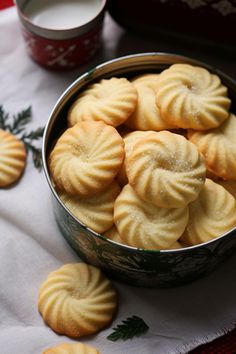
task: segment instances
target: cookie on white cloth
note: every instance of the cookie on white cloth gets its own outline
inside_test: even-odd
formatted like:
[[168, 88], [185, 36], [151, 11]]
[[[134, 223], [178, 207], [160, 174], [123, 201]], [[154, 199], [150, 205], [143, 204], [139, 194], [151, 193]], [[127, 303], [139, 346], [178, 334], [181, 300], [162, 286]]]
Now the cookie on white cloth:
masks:
[[12, 184], [18, 180], [21, 176], [24, 170], [26, 163], [26, 151], [24, 143], [16, 137], [11, 133], [7, 131], [0, 129], [0, 187], [6, 187]]
[[44, 320], [55, 332], [71, 337], [76, 338], [96, 333], [110, 323], [117, 308], [117, 293], [110, 280], [104, 276], [100, 269], [82, 262], [80, 263], [66, 264], [57, 270], [50, 273], [45, 281], [41, 286], [39, 291], [38, 308]]
[[100, 354], [100, 353], [96, 348], [91, 346], [87, 344], [81, 343], [61, 343], [56, 346], [47, 349], [41, 354]]

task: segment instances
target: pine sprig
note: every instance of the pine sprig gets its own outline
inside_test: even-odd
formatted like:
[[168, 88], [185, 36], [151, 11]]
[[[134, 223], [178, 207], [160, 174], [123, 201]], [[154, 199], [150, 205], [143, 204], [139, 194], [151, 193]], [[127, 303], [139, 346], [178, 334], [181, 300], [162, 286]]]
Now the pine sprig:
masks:
[[131, 316], [133, 317], [128, 317], [127, 319], [122, 321], [122, 324], [117, 325], [117, 327], [113, 328], [113, 332], [109, 335], [108, 335], [107, 339], [113, 341], [121, 340], [126, 341], [124, 340], [130, 339], [134, 337], [138, 337], [144, 334], [148, 331], [149, 327], [148, 326], [144, 321], [144, 320], [139, 317], [135, 315]]
[[26, 124], [27, 124], [31, 121], [32, 117], [32, 110], [30, 105], [27, 109], [23, 110], [16, 115], [13, 116], [13, 121], [11, 126], [9, 126], [11, 133], [16, 135], [24, 131]]
[[36, 147], [29, 142], [24, 142], [26, 147], [27, 152], [31, 151], [34, 165], [38, 170], [41, 170], [42, 168], [42, 162], [41, 149]]
[[21, 138], [22, 138], [23, 141], [28, 140], [37, 140], [41, 138], [42, 138], [44, 132], [44, 128], [42, 127], [37, 128], [35, 131], [32, 131], [28, 133], [24, 133]]
[[4, 110], [2, 106], [0, 104], [0, 129], [5, 130], [7, 130], [7, 124], [9, 117], [9, 116]]
[[40, 171], [42, 167], [42, 160], [41, 149], [34, 145], [33, 142], [38, 140], [43, 137], [44, 128], [40, 127], [27, 133], [25, 132], [26, 126], [32, 119], [32, 111], [31, 106], [25, 109], [13, 116], [11, 122], [10, 121], [9, 114], [4, 111], [3, 106], [0, 105], [0, 129], [7, 130], [18, 137], [18, 138], [24, 142], [26, 149], [27, 153], [31, 151], [34, 165]]

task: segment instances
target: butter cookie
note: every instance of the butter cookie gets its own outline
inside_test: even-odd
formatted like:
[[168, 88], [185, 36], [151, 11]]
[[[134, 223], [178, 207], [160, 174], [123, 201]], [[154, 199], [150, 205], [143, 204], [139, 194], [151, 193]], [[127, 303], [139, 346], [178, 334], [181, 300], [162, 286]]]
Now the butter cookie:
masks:
[[39, 293], [38, 308], [45, 322], [57, 333], [76, 338], [96, 333], [110, 323], [117, 307], [117, 294], [109, 279], [105, 277], [99, 269], [93, 266], [80, 262], [82, 263], [66, 264], [57, 270], [52, 272], [40, 288]]
[[136, 143], [133, 148], [131, 153], [126, 160], [126, 171], [129, 182], [141, 198], [146, 201], [154, 204], [160, 207], [169, 208], [176, 208], [181, 207], [196, 199], [204, 183], [206, 170], [203, 158], [198, 151], [195, 145], [190, 142], [181, 135], [165, 131], [151, 133], [146, 137]]
[[224, 233], [229, 231], [236, 226], [236, 200], [225, 188], [209, 179], [207, 179], [197, 199], [189, 204], [189, 221], [184, 233], [179, 240], [188, 245], [195, 245], [209, 241], [224, 234]]
[[179, 63], [171, 65], [169, 68], [160, 73], [156, 102], [160, 110], [162, 118], [178, 127], [182, 128], [198, 130], [204, 130], [214, 128], [219, 126], [228, 118], [231, 101], [228, 97], [227, 87], [222, 84], [220, 79], [217, 75], [210, 73], [207, 69], [197, 66]]
[[142, 138], [147, 137], [150, 132], [153, 132], [151, 131], [145, 131], [137, 130], [128, 133], [124, 135], [123, 140], [124, 141], [125, 157], [122, 165], [117, 175], [117, 179], [120, 185], [123, 186], [128, 183], [128, 180], [126, 172], [126, 161], [130, 155], [132, 151], [133, 147], [137, 141], [141, 140]]
[[236, 127], [236, 116], [231, 113], [229, 118], [218, 128], [212, 129], [208, 131], [194, 131], [190, 130], [188, 133], [188, 137], [191, 142], [195, 144], [204, 157], [207, 168], [211, 171], [216, 175], [226, 180], [236, 180], [236, 133], [235, 135]]
[[123, 239], [121, 238], [119, 233], [115, 225], [114, 224], [111, 228], [104, 233], [104, 236], [111, 240], [121, 244], [125, 244]]
[[119, 170], [123, 162], [124, 156], [124, 145], [123, 140], [116, 130], [116, 129], [102, 122], [87, 121], [78, 123], [64, 132], [57, 141], [56, 144], [50, 154], [48, 163], [50, 172], [53, 180], [57, 187], [62, 190], [71, 195], [78, 195], [82, 197], [87, 197], [99, 193], [107, 187], [112, 182]]
[[118, 184], [114, 180], [106, 190], [94, 196], [83, 198], [76, 196], [71, 196], [63, 192], [58, 191], [58, 195], [62, 201], [71, 213], [81, 222], [88, 227], [94, 231], [98, 233], [102, 233], [109, 229], [113, 224], [113, 215], [114, 203], [116, 198], [120, 192], [120, 188]]
[[137, 91], [138, 95], [138, 99], [136, 107], [134, 111], [125, 123], [128, 127], [134, 130], [153, 130], [158, 131], [166, 129], [170, 129], [174, 127], [173, 124], [168, 124], [167, 121], [162, 119], [160, 110], [156, 104], [156, 97], [158, 86], [158, 74], [145, 74], [138, 77], [131, 81]]
[[0, 129], [0, 187], [6, 187], [12, 184], [18, 180], [22, 174], [25, 167], [26, 161], [26, 151], [24, 143], [12, 134], [10, 132]]
[[42, 354], [100, 354], [100, 353], [96, 348], [86, 344], [82, 343], [62, 343], [54, 347], [46, 349]]
[[224, 187], [227, 191], [233, 195], [236, 200], [236, 181], [228, 180], [229, 181], [221, 180], [217, 180], [217, 183]]
[[113, 77], [109, 79], [103, 79], [97, 83], [91, 85], [80, 94], [68, 112], [68, 122], [69, 126], [74, 126], [77, 122], [86, 120], [99, 121], [103, 121], [107, 124], [111, 125], [115, 127], [125, 122], [134, 110], [137, 103], [137, 91], [130, 81], [125, 78], [119, 78]]
[[131, 246], [144, 249], [153, 249], [157, 250], [170, 248], [181, 236], [188, 222], [188, 205], [181, 208], [161, 208], [150, 203], [145, 202], [138, 196], [130, 185], [126, 185], [122, 190], [115, 202], [114, 211], [114, 221], [120, 235], [124, 242]]

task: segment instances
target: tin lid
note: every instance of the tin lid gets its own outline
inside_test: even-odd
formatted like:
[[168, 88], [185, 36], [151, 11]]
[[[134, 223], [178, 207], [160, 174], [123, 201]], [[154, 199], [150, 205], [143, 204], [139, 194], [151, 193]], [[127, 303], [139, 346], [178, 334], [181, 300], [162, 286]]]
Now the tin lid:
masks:
[[44, 27], [34, 23], [31, 18], [26, 15], [25, 9], [27, 5], [32, 0], [14, 0], [15, 5], [16, 5], [20, 20], [25, 28], [30, 32], [44, 38], [59, 40], [64, 40], [74, 38], [80, 36], [89, 31], [102, 21], [104, 16], [104, 12], [106, 5], [106, 0], [100, 0], [100, 6], [98, 11], [94, 17], [87, 22], [76, 27], [61, 29], [53, 29]]

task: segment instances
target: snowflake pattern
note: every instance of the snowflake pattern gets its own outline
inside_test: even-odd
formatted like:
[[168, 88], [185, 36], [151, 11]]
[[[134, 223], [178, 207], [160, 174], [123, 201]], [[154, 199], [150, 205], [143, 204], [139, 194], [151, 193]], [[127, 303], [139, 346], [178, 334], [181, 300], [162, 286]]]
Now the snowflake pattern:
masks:
[[95, 31], [87, 33], [86, 36], [77, 38], [74, 40], [64, 41], [58, 41], [44, 38], [36, 35], [23, 29], [23, 33], [26, 44], [26, 48], [29, 55], [38, 63], [49, 68], [73, 68], [87, 60], [92, 57], [96, 53], [100, 46], [100, 37], [101, 33], [100, 28], [96, 28], [96, 33]]
[[74, 61], [69, 61], [67, 57], [70, 54], [75, 50], [77, 46], [76, 45], [72, 45], [67, 48], [60, 47], [58, 48], [54, 48], [53, 46], [49, 45], [47, 46], [46, 46], [45, 50], [48, 51], [51, 59], [49, 61], [48, 59], [47, 65], [49, 66], [53, 66], [56, 64], [60, 66], [61, 67], [71, 67], [75, 66], [76, 63], [72, 62]]

